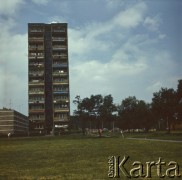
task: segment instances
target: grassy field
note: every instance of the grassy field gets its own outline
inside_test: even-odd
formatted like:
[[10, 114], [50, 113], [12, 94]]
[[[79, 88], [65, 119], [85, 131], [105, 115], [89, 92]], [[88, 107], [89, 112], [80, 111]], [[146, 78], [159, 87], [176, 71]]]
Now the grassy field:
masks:
[[[0, 180], [13, 179], [59, 179], [86, 179], [84, 180], [91, 179], [108, 179], [108, 156], [121, 156], [121, 160], [125, 154], [126, 156], [131, 156], [125, 166], [131, 170], [131, 164], [135, 161], [140, 161], [145, 165], [145, 161], [153, 161], [157, 162], [160, 156], [167, 163], [170, 161], [176, 161], [180, 167], [180, 173], [182, 174], [181, 170], [182, 166], [182, 143], [174, 142], [162, 142], [139, 140], [124, 139], [120, 136], [108, 137], [92, 137], [80, 135], [63, 135], [65, 136], [49, 137], [41, 137], [19, 138], [12, 138], [8, 139], [4, 138], [0, 138]], [[161, 179], [156, 175], [156, 171], [154, 166], [151, 179]], [[126, 179], [122, 174], [121, 175], [121, 179]], [[164, 167], [163, 172], [164, 174], [166, 167]], [[128, 134], [128, 138], [133, 136]], [[132, 135], [136, 138], [136, 133]], [[147, 179], [145, 178], [135, 178], [138, 179]], [[179, 178], [171, 178], [174, 179], [181, 179]], [[171, 179], [167, 177], [164, 179]]]
[[181, 131], [177, 132], [166, 133], [166, 131], [161, 131], [159, 132], [155, 132], [151, 133], [153, 132], [147, 133], [124, 133], [124, 136], [127, 138], [141, 138], [154, 139], [169, 140], [182, 141], [182, 133]]

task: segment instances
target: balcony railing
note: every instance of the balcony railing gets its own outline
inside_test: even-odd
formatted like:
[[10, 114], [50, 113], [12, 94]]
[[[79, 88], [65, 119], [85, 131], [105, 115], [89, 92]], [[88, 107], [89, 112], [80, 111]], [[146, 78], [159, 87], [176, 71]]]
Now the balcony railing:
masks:
[[61, 59], [59, 58], [63, 59], [67, 59], [68, 56], [65, 54], [53, 54], [53, 58], [56, 59]]
[[37, 56], [37, 59], [41, 60], [45, 59], [44, 58], [43, 54], [42, 56]]
[[55, 50], [66, 50], [68, 48], [65, 46], [53, 46], [52, 49]]
[[67, 76], [69, 74], [66, 72], [53, 72], [53, 76]]
[[39, 118], [33, 118], [29, 117], [29, 120], [36, 121], [44, 121], [45, 119], [45, 117]]
[[54, 112], [69, 112], [69, 108], [56, 108], [55, 107]]
[[31, 34], [32, 33], [43, 32], [45, 31], [42, 29], [30, 29]]
[[42, 91], [29, 91], [29, 94], [44, 94], [44, 93], [43, 89]]
[[30, 83], [28, 84], [32, 83], [33, 84], [37, 84], [44, 83], [44, 81], [42, 80], [32, 80], [28, 82]]
[[65, 42], [66, 40], [66, 38], [54, 37], [53, 36], [52, 41], [58, 41]]
[[42, 126], [40, 127], [36, 127], [33, 129], [38, 130], [44, 130], [44, 127]]
[[29, 62], [31, 60], [35, 60], [37, 58], [34, 56], [30, 56], [29, 54]]
[[60, 90], [55, 90], [54, 89], [53, 94], [68, 94], [69, 92], [68, 91]]
[[29, 46], [29, 50], [44, 50], [44, 47], [42, 46], [37, 46], [39, 47], [33, 46]]
[[29, 57], [29, 61], [31, 59], [37, 59], [35, 58], [39, 59], [43, 59], [44, 57], [44, 55], [31, 55], [30, 53]]
[[45, 74], [41, 72], [31, 72], [30, 71], [29, 76], [38, 77], [43, 76]]
[[46, 102], [43, 100], [34, 100], [30, 99], [29, 102], [29, 104], [44, 104]]
[[69, 100], [67, 99], [54, 99], [54, 101], [52, 102], [57, 103], [69, 103]]
[[44, 63], [31, 62], [30, 61], [29, 66], [40, 67], [44, 67]]
[[42, 109], [29, 109], [29, 112], [32, 113], [42, 113], [46, 110]]
[[43, 62], [44, 62], [44, 56], [40, 57], [34, 56], [29, 56], [28, 60], [29, 58], [29, 61], [33, 62], [37, 62], [37, 59], [40, 63], [40, 61]]
[[53, 85], [59, 85], [64, 84], [68, 84], [68, 80], [63, 80], [65, 81], [53, 81]]
[[54, 63], [53, 66], [53, 68], [66, 67], [68, 67], [68, 64], [66, 63]]
[[45, 39], [42, 37], [29, 37], [29, 41], [43, 41]]
[[64, 29], [53, 29], [52, 32], [60, 32], [58, 33], [63, 32], [63, 33], [67, 31]]
[[[68, 120], [67, 116], [66, 118], [58, 117], [54, 117], [54, 121], [62, 122], [67, 121], [68, 121]], [[55, 126], [56, 126], [56, 125], [55, 124]]]
[[30, 81], [29, 84], [31, 86], [43, 86], [44, 85], [44, 81], [34, 82]]

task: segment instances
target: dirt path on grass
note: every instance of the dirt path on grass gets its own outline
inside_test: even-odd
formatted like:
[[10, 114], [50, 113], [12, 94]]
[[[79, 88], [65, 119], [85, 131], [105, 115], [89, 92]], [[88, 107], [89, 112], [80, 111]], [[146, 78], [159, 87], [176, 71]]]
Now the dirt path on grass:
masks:
[[138, 140], [142, 140], [155, 141], [168, 142], [173, 142], [182, 143], [182, 141], [178, 140], [180, 141], [176, 140], [168, 140], [156, 139], [142, 138], [126, 138], [124, 139], [128, 139], [135, 140], [133, 139]]

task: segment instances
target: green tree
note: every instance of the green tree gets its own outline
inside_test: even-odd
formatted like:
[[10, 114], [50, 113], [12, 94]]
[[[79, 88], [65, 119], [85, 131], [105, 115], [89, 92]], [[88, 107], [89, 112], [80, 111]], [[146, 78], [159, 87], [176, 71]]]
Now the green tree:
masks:
[[131, 96], [123, 100], [120, 106], [118, 106], [118, 111], [120, 123], [119, 123], [121, 128], [124, 129], [144, 129], [147, 131], [150, 129], [153, 124], [153, 118], [151, 110], [151, 106], [144, 101], [142, 100], [137, 100], [135, 96], [131, 97]]
[[108, 95], [103, 98], [103, 102], [102, 105], [101, 105], [99, 110], [100, 118], [102, 122], [102, 128], [104, 123], [104, 122], [108, 124], [108, 123], [113, 122], [115, 118], [113, 118], [113, 113], [117, 111], [116, 105], [113, 102], [113, 98], [111, 94]]
[[77, 116], [79, 116], [82, 126], [82, 130], [84, 134], [85, 133], [86, 123], [88, 126], [87, 122], [89, 121], [91, 122], [93, 115], [96, 120], [97, 126], [99, 133], [99, 135], [101, 135], [99, 130], [100, 128], [100, 109], [103, 102], [103, 98], [102, 95], [98, 94], [100, 95], [91, 95], [90, 98], [87, 97], [83, 99], [80, 98], [80, 96], [76, 96], [74, 101], [72, 102], [77, 105], [77, 110], [74, 111], [74, 114]]
[[170, 133], [170, 129], [171, 123], [174, 119], [174, 115], [176, 111], [176, 91], [175, 93], [174, 89], [160, 88], [162, 89], [158, 92], [156, 92], [153, 94], [152, 103], [152, 109], [155, 114], [155, 115], [158, 119], [158, 120], [162, 119], [166, 121], [166, 124], [168, 132]]
[[182, 80], [178, 80], [177, 93], [176, 91], [177, 105], [177, 119], [178, 121], [182, 121]]
[[73, 103], [77, 106], [77, 110], [74, 110], [74, 115], [79, 115], [80, 116], [82, 114], [83, 110], [82, 104], [81, 103], [82, 101], [80, 96], [78, 94], [73, 101]]
[[89, 123], [89, 128], [91, 129], [93, 122], [95, 119], [95, 115], [94, 111], [95, 103], [92, 97], [93, 97], [93, 95], [89, 98], [87, 97], [83, 99], [82, 104], [83, 107], [86, 115], [87, 117], [87, 121], [86, 119], [87, 123], [87, 128], [88, 126], [88, 121]]
[[135, 111], [135, 121], [132, 123], [134, 123], [134, 127], [140, 129], [145, 129], [145, 131], [148, 131], [154, 124], [154, 118], [152, 114], [151, 107], [151, 105], [146, 103], [144, 100], [138, 100], [137, 105]]
[[82, 129], [84, 133], [85, 131], [86, 123], [88, 127], [88, 122], [90, 122], [90, 127], [93, 120], [95, 120], [96, 125], [98, 129], [99, 134], [101, 137], [101, 134], [100, 129], [101, 129], [104, 122], [108, 122], [113, 120], [113, 119], [112, 115], [115, 110], [116, 112], [116, 107], [113, 102], [113, 97], [110, 95], [108, 95], [104, 97], [102, 95], [98, 94], [99, 95], [91, 95], [89, 98], [87, 97], [83, 99], [80, 98], [80, 96], [76, 96], [74, 101], [72, 102], [77, 105], [77, 109], [74, 112], [74, 114], [80, 118], [82, 125]]
[[91, 95], [91, 97], [90, 97], [93, 107], [92, 105], [93, 110], [92, 108], [92, 114], [94, 114], [96, 120], [98, 132], [100, 137], [101, 135], [101, 131], [100, 133], [101, 125], [101, 117], [100, 119], [101, 114], [100, 111], [103, 103], [103, 99], [102, 95], [98, 94], [99, 95]]
[[122, 101], [120, 106], [118, 106], [118, 113], [120, 121], [120, 127], [123, 129], [133, 129], [133, 127], [135, 116], [135, 111], [137, 104], [138, 101], [134, 95], [133, 97], [129, 96], [130, 97], [126, 98], [123, 100]]
[[85, 108], [83, 102], [83, 101], [79, 95], [77, 95], [73, 101], [73, 102], [77, 107], [76, 111], [75, 109], [74, 112], [74, 116], [77, 116], [79, 119], [80, 124], [81, 122], [82, 133], [85, 134], [86, 120], [87, 115], [84, 110]]

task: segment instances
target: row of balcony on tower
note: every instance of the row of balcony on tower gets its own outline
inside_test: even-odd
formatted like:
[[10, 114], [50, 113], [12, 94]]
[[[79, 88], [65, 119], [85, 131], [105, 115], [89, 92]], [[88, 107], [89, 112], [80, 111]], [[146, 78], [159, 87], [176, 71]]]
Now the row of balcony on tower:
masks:
[[29, 119], [32, 125], [32, 129], [39, 130], [39, 129], [43, 130], [50, 131], [55, 128], [56, 125], [64, 124], [69, 121], [70, 107], [69, 84], [69, 73], [68, 50], [67, 24], [63, 23], [44, 24], [40, 23], [30, 23], [28, 33], [28, 51], [29, 83]]

